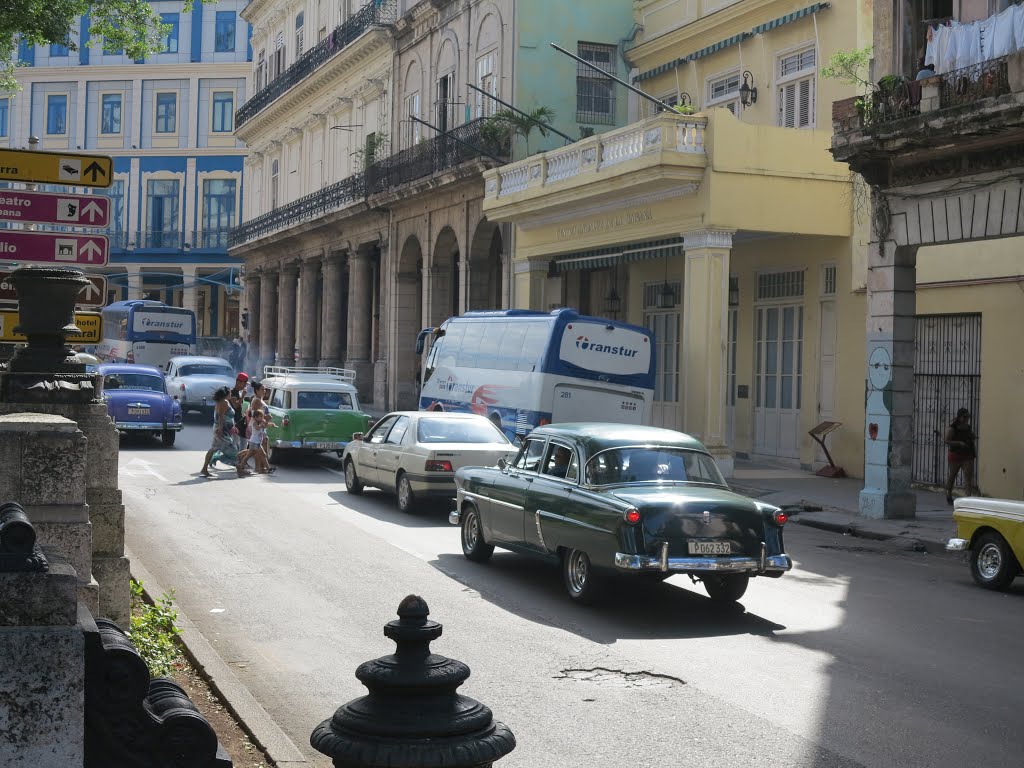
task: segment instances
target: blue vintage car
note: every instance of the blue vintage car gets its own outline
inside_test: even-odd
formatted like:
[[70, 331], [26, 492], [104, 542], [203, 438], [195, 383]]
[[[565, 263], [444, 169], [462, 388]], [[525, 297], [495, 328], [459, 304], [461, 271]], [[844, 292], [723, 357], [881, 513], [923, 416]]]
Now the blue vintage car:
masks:
[[109, 415], [120, 432], [147, 433], [160, 437], [163, 445], [169, 447], [174, 444], [177, 432], [183, 428], [181, 407], [177, 400], [166, 393], [165, 379], [161, 371], [155, 367], [133, 364], [106, 364], [98, 367], [98, 371], [103, 377], [103, 395]]

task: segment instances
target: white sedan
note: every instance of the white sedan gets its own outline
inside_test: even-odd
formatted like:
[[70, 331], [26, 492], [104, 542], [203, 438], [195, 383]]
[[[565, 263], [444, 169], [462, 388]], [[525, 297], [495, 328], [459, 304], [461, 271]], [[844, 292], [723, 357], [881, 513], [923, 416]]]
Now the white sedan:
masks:
[[180, 401], [183, 413], [189, 410], [198, 410], [204, 413], [212, 413], [214, 405], [213, 394], [224, 385], [232, 389], [236, 379], [236, 375], [230, 363], [223, 358], [203, 356], [175, 356], [169, 360], [165, 375], [167, 393]]
[[404, 512], [414, 512], [419, 501], [428, 498], [455, 498], [455, 471], [464, 466], [495, 466], [500, 458], [511, 459], [518, 451], [491, 421], [480, 415], [442, 412], [403, 411], [389, 413], [364, 435], [355, 434], [343, 453], [346, 487], [349, 493], [361, 494], [365, 485], [396, 493], [399, 508]]

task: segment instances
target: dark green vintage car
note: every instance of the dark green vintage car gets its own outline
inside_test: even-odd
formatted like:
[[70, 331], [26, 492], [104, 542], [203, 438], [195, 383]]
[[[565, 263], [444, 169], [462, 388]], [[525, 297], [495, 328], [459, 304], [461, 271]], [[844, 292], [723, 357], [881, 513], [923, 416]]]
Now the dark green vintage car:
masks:
[[680, 572], [702, 582], [713, 601], [732, 602], [743, 596], [751, 576], [779, 577], [793, 565], [783, 546], [783, 526], [788, 518], [780, 509], [731, 492], [711, 456], [697, 440], [678, 432], [650, 427], [597, 423], [567, 423], [540, 427], [528, 435], [513, 462], [496, 468], [464, 467], [456, 473], [457, 504], [448, 521], [460, 527], [464, 556], [479, 563], [489, 559], [496, 545], [517, 552], [560, 560], [569, 597], [587, 604], [599, 593], [602, 576], [615, 572], [658, 580]]

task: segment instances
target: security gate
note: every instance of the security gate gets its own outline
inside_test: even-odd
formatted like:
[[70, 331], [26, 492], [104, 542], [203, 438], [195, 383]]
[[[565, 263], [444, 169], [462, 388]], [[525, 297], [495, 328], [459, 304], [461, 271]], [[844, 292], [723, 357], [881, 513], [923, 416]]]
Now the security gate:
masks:
[[945, 482], [947, 469], [945, 431], [960, 408], [965, 407], [972, 413], [972, 430], [980, 434], [978, 419], [980, 399], [981, 357], [981, 314], [919, 315], [916, 320], [914, 384], [914, 447], [913, 480], [924, 484], [941, 485]]

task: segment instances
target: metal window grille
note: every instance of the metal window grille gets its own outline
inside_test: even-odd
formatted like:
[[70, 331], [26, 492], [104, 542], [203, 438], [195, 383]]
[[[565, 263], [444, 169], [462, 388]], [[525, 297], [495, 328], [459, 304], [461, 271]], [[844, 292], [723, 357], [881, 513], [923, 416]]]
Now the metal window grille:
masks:
[[837, 267], [834, 265], [826, 265], [822, 271], [822, 291], [823, 295], [833, 295], [836, 293], [837, 281]]
[[793, 271], [762, 273], [758, 274], [757, 289], [757, 300], [761, 301], [802, 297], [804, 293], [804, 270], [794, 270]]
[[[583, 64], [577, 64], [577, 101], [576, 118], [578, 122], [589, 123], [614, 123], [616, 107], [616, 98], [612, 79]], [[614, 59], [616, 52], [616, 46], [590, 43], [578, 43], [577, 56], [610, 73], [614, 71]]]
[[[945, 431], [961, 407], [966, 407], [972, 413], [972, 428], [977, 435], [981, 432], [978, 418], [980, 403], [982, 314], [919, 315], [916, 320], [914, 384], [914, 440], [913, 481], [940, 486], [946, 481], [947, 463], [947, 450], [944, 443]], [[980, 456], [979, 439], [975, 447]]]
[[739, 305], [740, 296], [739, 289], [739, 276], [730, 276], [728, 280], [728, 306], [735, 307]]
[[654, 398], [655, 402], [678, 402], [679, 396], [680, 363], [679, 346], [680, 312], [676, 310], [655, 312], [646, 312], [644, 316], [644, 325], [654, 333], [655, 343], [655, 360], [656, 364]]
[[807, 49], [785, 56], [779, 58], [779, 77], [786, 77], [796, 74], [805, 70], [813, 70], [816, 65], [816, 52], [814, 48]]
[[[659, 296], [663, 294], [666, 281], [660, 281], [655, 283], [649, 283], [644, 285], [644, 307], [648, 310], [667, 309], [670, 307], [661, 307], [658, 302]], [[667, 285], [672, 295], [672, 306], [678, 306], [680, 302], [681, 290], [681, 285], [680, 281], [668, 281]]]

